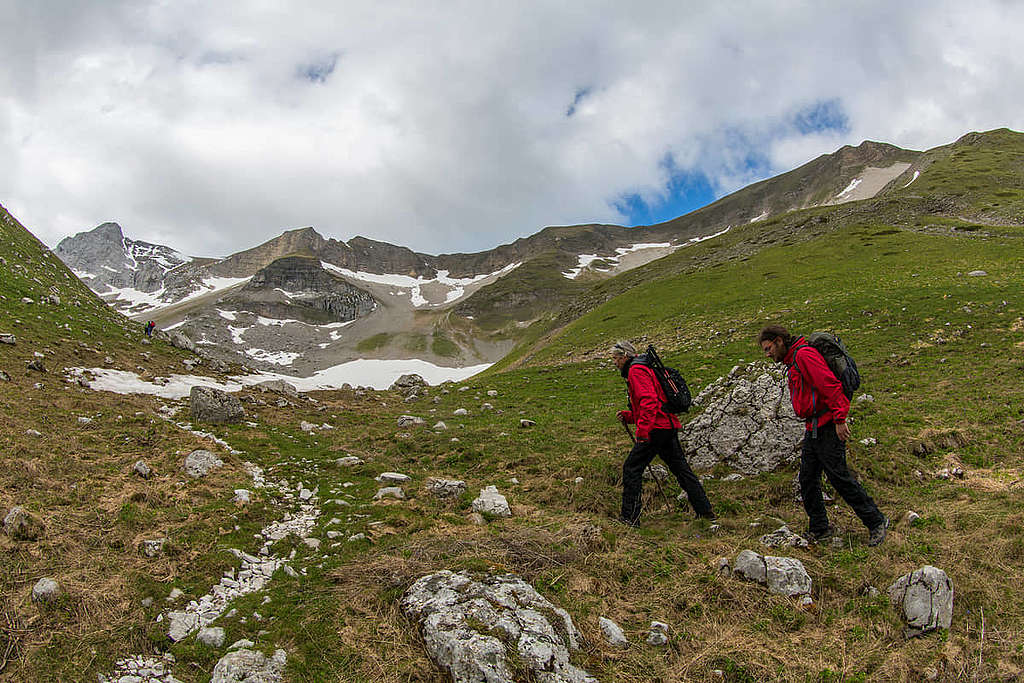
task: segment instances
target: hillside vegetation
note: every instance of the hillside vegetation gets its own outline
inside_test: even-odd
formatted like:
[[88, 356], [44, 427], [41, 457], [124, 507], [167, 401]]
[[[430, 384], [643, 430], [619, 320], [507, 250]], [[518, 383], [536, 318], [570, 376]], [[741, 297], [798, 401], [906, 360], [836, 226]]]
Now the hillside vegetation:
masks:
[[[95, 392], [59, 380], [61, 367], [104, 365], [165, 375], [186, 356], [160, 342], [142, 347], [138, 330], [102, 307], [12, 221], [3, 228], [0, 331], [18, 334], [18, 345], [0, 347], [0, 365], [13, 379], [1, 383], [0, 509], [23, 504], [47, 524], [43, 538], [29, 542], [0, 538], [0, 681], [94, 680], [126, 655], [170, 651], [180, 681], [204, 681], [223, 652], [188, 639], [172, 644], [158, 619], [173, 588], [196, 600], [239, 562], [228, 548], [259, 552], [258, 530], [292, 508], [270, 489], [254, 489], [250, 506], [231, 503], [233, 488], [253, 488], [244, 461], [319, 493], [318, 550], [288, 536], [273, 547], [302, 573], [277, 572], [265, 590], [239, 599], [216, 623], [227, 631], [227, 643], [249, 637], [262, 651], [287, 650], [289, 681], [443, 681], [397, 602], [415, 578], [439, 569], [517, 573], [570, 614], [585, 638], [573, 661], [602, 681], [725, 681], [1012, 680], [1024, 671], [1024, 494], [1024, 333], [1021, 135], [999, 131], [932, 152], [919, 179], [870, 201], [794, 212], [742, 227], [581, 292], [560, 312], [536, 321], [508, 362], [462, 384], [433, 388], [414, 403], [393, 392], [323, 392], [278, 404], [263, 394], [241, 391], [248, 415], [241, 425], [207, 428], [237, 453], [168, 421], [162, 408], [182, 402]], [[799, 332], [830, 328], [841, 335], [858, 361], [871, 402], [854, 404], [849, 462], [894, 525], [885, 544], [868, 549], [865, 531], [844, 503], [829, 508], [844, 545], [782, 552], [802, 560], [814, 582], [812, 607], [717, 573], [717, 559], [760, 547], [757, 538], [784, 522], [801, 531], [807, 519], [793, 496], [794, 467], [730, 482], [719, 467], [705, 485], [721, 523], [717, 532], [675, 503], [667, 507], [649, 482], [639, 530], [617, 524], [621, 463], [630, 443], [613, 416], [624, 404], [623, 382], [605, 356], [614, 339], [653, 342], [698, 390], [739, 364], [760, 359], [754, 336], [765, 322], [780, 322]], [[927, 564], [943, 568], [956, 589], [952, 629], [908, 641], [883, 591], [898, 576]], [[470, 502], [485, 485], [496, 485], [512, 504], [513, 517], [478, 526], [469, 519]], [[205, 479], [187, 480], [179, 471], [184, 454], [199, 446], [216, 452], [226, 465]], [[372, 502], [383, 471], [407, 473], [406, 500]], [[446, 503], [423, 490], [430, 476], [466, 480], [464, 496]], [[31, 586], [43, 575], [58, 578], [65, 590], [60, 602], [45, 606], [30, 601]], [[624, 650], [606, 645], [597, 624], [601, 615], [616, 620], [633, 644]], [[665, 649], [643, 644], [651, 620], [669, 623], [671, 640]], [[19, 304], [23, 295], [38, 301], [54, 282], [61, 287], [61, 305]], [[139, 549], [142, 539], [168, 537], [165, 554], [149, 559]], [[37, 348], [52, 372], [44, 376], [23, 370]], [[133, 477], [130, 466], [143, 457], [157, 473], [150, 481]], [[956, 465], [967, 471], [963, 479], [938, 479], [935, 472]], [[28, 256], [38, 267], [23, 278], [11, 267]], [[396, 427], [402, 414], [423, 416], [424, 426]], [[352, 468], [336, 464], [346, 454], [366, 461]], [[332, 427], [302, 431], [302, 421]]]

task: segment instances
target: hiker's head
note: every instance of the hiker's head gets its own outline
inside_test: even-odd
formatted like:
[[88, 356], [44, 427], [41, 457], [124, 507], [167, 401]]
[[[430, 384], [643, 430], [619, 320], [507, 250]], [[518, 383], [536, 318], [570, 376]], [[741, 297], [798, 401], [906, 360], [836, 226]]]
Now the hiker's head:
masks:
[[793, 337], [786, 328], [780, 325], [773, 324], [765, 326], [758, 335], [758, 343], [765, 355], [775, 361], [780, 363], [786, 356], [786, 354], [793, 341]]
[[635, 347], [627, 341], [617, 341], [611, 349], [611, 356], [617, 368], [621, 370], [624, 365], [637, 355]]

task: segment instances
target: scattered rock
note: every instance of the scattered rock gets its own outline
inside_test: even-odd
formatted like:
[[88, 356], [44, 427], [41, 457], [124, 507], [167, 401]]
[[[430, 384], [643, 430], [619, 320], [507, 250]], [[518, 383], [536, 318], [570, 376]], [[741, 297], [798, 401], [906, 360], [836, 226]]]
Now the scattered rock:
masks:
[[373, 500], [381, 500], [388, 497], [403, 500], [407, 497], [406, 496], [402, 488], [398, 487], [385, 487], [380, 489], [379, 489], [373, 497]]
[[983, 277], [988, 275], [987, 271], [981, 270], [975, 270], [968, 272], [967, 276], [974, 277]]
[[208, 647], [215, 648], [219, 648], [223, 646], [225, 639], [225, 630], [221, 627], [206, 627], [201, 629], [197, 635], [197, 642]]
[[188, 476], [192, 478], [199, 478], [208, 474], [210, 470], [221, 467], [224, 463], [211, 452], [203, 449], [197, 449], [188, 454], [184, 460], [183, 469]]
[[10, 509], [3, 521], [3, 527], [6, 534], [12, 539], [28, 541], [37, 539], [44, 533], [44, 526], [39, 519], [20, 506], [15, 506]]
[[472, 509], [476, 512], [486, 515], [503, 518], [511, 517], [511, 510], [505, 497], [499, 493], [496, 487], [492, 485], [480, 490], [480, 494], [472, 503]]
[[162, 553], [164, 547], [169, 540], [165, 537], [154, 539], [142, 541], [141, 546], [144, 556], [151, 558], [156, 557]]
[[346, 456], [336, 460], [336, 465], [343, 467], [351, 467], [361, 465], [365, 463], [361, 458], [354, 456]]
[[521, 428], [528, 428], [536, 426], [537, 423], [533, 420], [527, 419], [520, 419], [519, 424]]
[[405, 391], [406, 390], [416, 390], [420, 388], [428, 386], [423, 377], [414, 373], [409, 373], [402, 375], [396, 379], [390, 387], [391, 390]]
[[429, 493], [439, 498], [446, 499], [459, 497], [466, 491], [467, 487], [466, 482], [459, 480], [451, 480], [431, 477], [428, 481], [426, 487]]
[[26, 430], [26, 435], [37, 437], [41, 437], [42, 433], [37, 430], [33, 429], [30, 429]]
[[347, 542], [355, 542], [364, 540], [368, 540], [364, 533], [358, 533], [348, 537]]
[[169, 335], [169, 341], [174, 347], [194, 353], [196, 350], [196, 345], [191, 339], [179, 330], [173, 330]]
[[60, 586], [57, 581], [51, 578], [41, 578], [34, 586], [32, 592], [32, 598], [33, 602], [48, 603], [52, 602], [58, 598], [61, 592]]
[[[456, 574], [447, 570], [423, 576], [413, 584], [400, 601], [406, 616], [419, 624], [427, 652], [431, 659], [457, 682], [518, 680], [526, 678], [551, 683], [597, 683], [587, 673], [569, 663], [570, 651], [578, 648], [579, 635], [568, 613], [552, 604], [518, 576], [508, 574], [475, 580], [466, 572]], [[514, 664], [507, 660], [514, 655], [519, 661]]]
[[16, 345], [16, 339], [15, 335], [8, 333], [0, 333], [0, 343], [11, 345]]
[[792, 532], [786, 524], [775, 531], [760, 538], [760, 542], [767, 547], [772, 548], [786, 547], [805, 548], [809, 547], [808, 541], [801, 536]]
[[394, 472], [383, 472], [374, 479], [379, 483], [392, 484], [401, 484], [409, 482], [412, 479], [407, 475]]
[[622, 630], [614, 621], [602, 616], [599, 619], [599, 625], [606, 642], [610, 645], [617, 647], [628, 647], [628, 642]]
[[733, 570], [731, 568], [729, 559], [725, 557], [722, 557], [717, 560], [717, 571], [719, 575], [725, 578], [731, 576]]
[[148, 479], [152, 477], [153, 473], [152, 469], [142, 460], [138, 460], [133, 467], [133, 473], [135, 474], [143, 479]]
[[317, 428], [315, 424], [310, 423], [306, 421], [301, 421], [300, 426], [301, 431], [308, 433], [314, 432]]
[[425, 420], [420, 417], [409, 415], [402, 415], [397, 420], [397, 426], [400, 427], [416, 426], [425, 424]]
[[720, 480], [728, 482], [740, 481], [744, 479], [744, 475], [737, 473], [732, 473], [725, 476]]
[[804, 567], [800, 561], [792, 558], [768, 556], [763, 557], [749, 550], [743, 550], [737, 557], [733, 566], [733, 572], [747, 579], [767, 585], [769, 591], [778, 594], [791, 596], [804, 595], [811, 593], [812, 582]]
[[284, 380], [276, 379], [274, 380], [268, 380], [255, 385], [261, 392], [265, 392], [269, 391], [283, 394], [292, 398], [298, 398], [299, 393], [296, 387]]
[[668, 643], [668, 625], [662, 622], [652, 620], [646, 640], [647, 644], [657, 647], [663, 646]]
[[215, 666], [210, 683], [280, 683], [283, 679], [287, 658], [287, 653], [279, 648], [270, 659], [261, 652], [242, 648], [230, 652], [220, 659]]
[[307, 502], [312, 499], [314, 495], [313, 491], [305, 488], [301, 488], [299, 492], [299, 499], [304, 502]]
[[241, 506], [249, 505], [251, 502], [251, 492], [246, 489], [236, 489], [233, 491], [234, 495], [231, 501], [235, 504]]
[[168, 636], [172, 641], [177, 642], [182, 640], [199, 627], [199, 615], [193, 612], [172, 611], [165, 616], [169, 622], [168, 631]]
[[858, 403], [871, 403], [875, 400], [872, 394], [861, 394], [854, 400]]
[[749, 475], [771, 471], [794, 460], [798, 456], [804, 433], [804, 423], [794, 415], [785, 378], [785, 368], [758, 362], [735, 368], [734, 372], [708, 385], [694, 400], [694, 405], [705, 408], [680, 430], [680, 442], [693, 469], [709, 469], [719, 462]]
[[584, 482], [584, 478], [580, 476], [574, 479], [574, 484], [578, 486], [583, 484]]
[[442, 421], [438, 421], [433, 427], [434, 430], [440, 431], [444, 431], [448, 429], [446, 423]]
[[10, 376], [6, 371], [0, 370], [0, 381], [11, 381], [11, 377]]
[[26, 362], [26, 369], [42, 373], [46, 373], [47, 371], [41, 359], [35, 358], [31, 360]]
[[663, 465], [659, 463], [652, 463], [644, 470], [643, 479], [648, 481], [653, 480], [664, 481], [668, 479], [670, 474], [667, 468]]
[[920, 519], [920, 515], [914, 511], [910, 510], [912, 511], [908, 511], [905, 515], [905, 521], [908, 525], [912, 524], [919, 519]]
[[190, 395], [190, 405], [192, 418], [197, 421], [219, 424], [239, 422], [245, 416], [245, 412], [238, 398], [231, 394], [214, 388], [201, 386], [193, 386]]
[[493, 405], [489, 403], [483, 403], [481, 407], [482, 410], [493, 410]]
[[933, 566], [926, 566], [900, 577], [889, 587], [887, 592], [891, 602], [900, 612], [907, 625], [905, 633], [907, 637], [914, 637], [940, 628], [947, 629], [951, 626], [954, 592], [953, 583], [944, 571]]
[[467, 416], [469, 411], [464, 408], [459, 408], [452, 412], [454, 416]]

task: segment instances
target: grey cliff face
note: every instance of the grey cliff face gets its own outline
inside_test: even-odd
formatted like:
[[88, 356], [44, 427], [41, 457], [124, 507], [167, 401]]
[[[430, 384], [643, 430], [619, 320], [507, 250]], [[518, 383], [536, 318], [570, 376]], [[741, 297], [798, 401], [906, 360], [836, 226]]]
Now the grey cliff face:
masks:
[[372, 311], [377, 304], [370, 294], [327, 272], [315, 258], [300, 256], [290, 256], [278, 259], [256, 273], [244, 287], [227, 301], [244, 305], [246, 309], [269, 317], [307, 320], [311, 322], [346, 322], [362, 316]]
[[162, 288], [166, 274], [192, 259], [168, 247], [130, 239], [124, 236], [122, 229], [117, 223], [107, 222], [93, 229], [62, 240], [53, 252], [80, 277], [91, 288], [101, 294], [106, 293], [110, 287], [123, 288], [129, 287], [145, 292], [154, 292]]

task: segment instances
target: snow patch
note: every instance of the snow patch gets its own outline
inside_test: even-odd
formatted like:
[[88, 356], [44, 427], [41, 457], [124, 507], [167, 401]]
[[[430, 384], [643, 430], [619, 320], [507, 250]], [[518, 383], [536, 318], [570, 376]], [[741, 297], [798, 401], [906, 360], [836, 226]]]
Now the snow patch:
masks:
[[271, 351], [255, 348], [245, 349], [245, 354], [256, 360], [282, 366], [289, 366], [298, 358], [303, 355], [299, 352]]
[[423, 285], [435, 283], [448, 287], [444, 304], [455, 302], [465, 294], [465, 287], [491, 277], [499, 277], [521, 266], [520, 262], [513, 263], [497, 271], [467, 278], [450, 278], [448, 270], [439, 270], [434, 278], [425, 278], [394, 274], [380, 274], [361, 271], [354, 271], [321, 261], [322, 268], [348, 278], [370, 283], [390, 286], [409, 291], [410, 301], [414, 307], [422, 307], [430, 304], [420, 291]]
[[919, 170], [915, 170], [915, 171], [911, 180], [903, 186], [904, 188], [909, 186], [912, 183], [919, 177], [921, 173]]
[[87, 279], [95, 279], [97, 275], [89, 273], [85, 271], [81, 271], [72, 269], [73, 274], [77, 277], [82, 280]]
[[762, 220], [768, 217], [769, 215], [768, 211], [766, 210], [760, 214], [749, 221], [750, 223], [754, 223]]
[[836, 198], [840, 198], [850, 193], [862, 182], [862, 178], [854, 178], [850, 183], [843, 191], [836, 195]]
[[253, 326], [243, 327], [226, 326], [232, 337], [232, 341], [238, 345], [244, 345], [243, 334]]
[[237, 316], [237, 311], [226, 311], [219, 309], [215, 309], [220, 317], [229, 321], [235, 321]]
[[74, 377], [80, 377], [89, 372], [94, 378], [89, 384], [91, 389], [122, 394], [148, 394], [176, 400], [187, 397], [193, 386], [207, 386], [230, 392], [236, 392], [246, 387], [271, 379], [284, 379], [302, 392], [337, 389], [343, 385], [366, 386], [381, 390], [388, 389], [399, 376], [409, 373], [417, 373], [432, 385], [448, 381], [461, 381], [487, 369], [491, 363], [465, 367], [441, 367], [420, 359], [388, 360], [359, 359], [324, 369], [307, 377], [297, 377], [280, 373], [262, 372], [248, 375], [232, 377], [226, 382], [195, 375], [172, 375], [166, 378], [166, 384], [157, 384], [145, 381], [132, 372], [103, 368], [69, 368], [68, 372]]
[[568, 279], [575, 279], [595, 261], [601, 259], [609, 262], [612, 264], [609, 268], [597, 269], [601, 272], [606, 272], [612, 269], [619, 264], [622, 257], [630, 253], [648, 249], [663, 248], [674, 248], [670, 242], [664, 243], [639, 243], [626, 247], [620, 247], [615, 250], [616, 255], [612, 256], [600, 256], [596, 254], [582, 254], [578, 256], [577, 266], [569, 271], [561, 273]]

